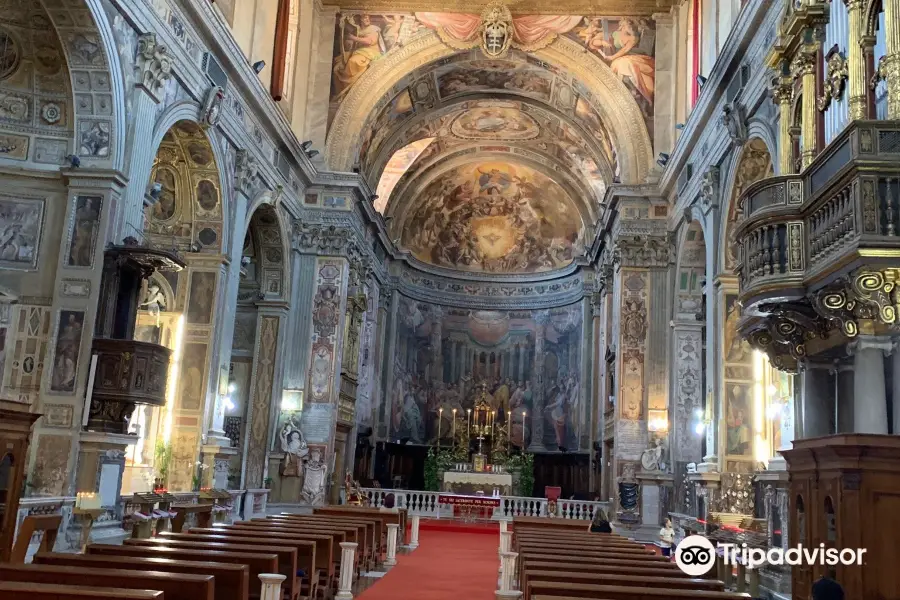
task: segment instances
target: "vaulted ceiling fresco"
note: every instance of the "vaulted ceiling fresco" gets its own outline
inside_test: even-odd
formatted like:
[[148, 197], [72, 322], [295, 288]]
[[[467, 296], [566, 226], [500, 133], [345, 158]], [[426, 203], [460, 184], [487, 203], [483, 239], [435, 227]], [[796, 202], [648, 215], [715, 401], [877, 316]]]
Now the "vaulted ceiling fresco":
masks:
[[[351, 155], [362, 174], [377, 191], [375, 209], [393, 219], [391, 228], [403, 246], [422, 262], [468, 271], [499, 272], [536, 272], [559, 268], [573, 261], [585, 232], [583, 223], [593, 223], [607, 187], [620, 177], [619, 143], [630, 144], [619, 119], [615, 133], [609, 123], [610, 114], [620, 119], [621, 107], [600, 99], [613, 96], [633, 107], [629, 123], [646, 123], [638, 137], [650, 141], [653, 114], [655, 24], [650, 18], [571, 15], [512, 15], [504, 6], [495, 4], [484, 12], [379, 14], [348, 12], [337, 14], [329, 121], [336, 118], [341, 132], [347, 131], [347, 102], [359, 105], [358, 85], [367, 90], [374, 79], [365, 75], [375, 66], [388, 63], [390, 87], [383, 86], [359, 123], [364, 123]], [[487, 195], [479, 193], [477, 178], [471, 180], [475, 191], [455, 196], [468, 207], [447, 209], [453, 201], [447, 194], [475, 175], [459, 166], [464, 160], [467, 165], [493, 163], [509, 182], [499, 215], [491, 214]], [[582, 73], [605, 72], [616, 90], [598, 89], [596, 79], [587, 85], [574, 70], [550, 60], [540, 51], [557, 47], [581, 57]], [[441, 58], [418, 60], [412, 48], [429, 47], [426, 37], [453, 50]], [[498, 18], [504, 34], [490, 40], [483, 24]], [[548, 188], [533, 195], [528, 185]]]
[[441, 174], [429, 183], [418, 197], [417, 205], [402, 217], [396, 228], [401, 234], [401, 243], [421, 261], [444, 267], [496, 273], [548, 271], [568, 265], [582, 249], [583, 223], [573, 201], [562, 187], [544, 174], [522, 164], [499, 161], [464, 163]]

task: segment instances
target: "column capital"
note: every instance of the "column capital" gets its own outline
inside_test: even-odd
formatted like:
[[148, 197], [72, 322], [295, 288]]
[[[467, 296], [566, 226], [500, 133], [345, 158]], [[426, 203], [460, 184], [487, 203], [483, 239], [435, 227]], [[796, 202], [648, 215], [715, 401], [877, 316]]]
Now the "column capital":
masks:
[[235, 188], [239, 193], [243, 193], [248, 199], [252, 198], [258, 185], [259, 165], [251, 150], [244, 149], [240, 149], [236, 152], [235, 159]]
[[172, 66], [172, 58], [169, 54], [167, 46], [158, 42], [155, 33], [149, 32], [138, 36], [138, 48], [136, 58], [136, 69], [139, 74], [137, 87], [145, 90], [153, 101], [158, 104], [161, 100], [161, 94], [166, 83], [171, 76]]
[[790, 105], [793, 100], [794, 87], [792, 78], [776, 76], [770, 81], [769, 91], [775, 104], [782, 105]]
[[879, 336], [859, 335], [854, 340], [847, 344], [847, 352], [849, 356], [854, 356], [857, 352], [870, 349], [883, 351], [886, 356], [889, 356], [894, 347], [894, 342], [890, 337], [884, 336]]
[[615, 240], [615, 247], [613, 253], [613, 262], [620, 267], [636, 267], [640, 268], [667, 267], [675, 263], [675, 249], [673, 237], [670, 232], [663, 236], [634, 236], [622, 237]]
[[798, 79], [807, 75], [814, 75], [816, 67], [816, 53], [804, 49], [797, 53], [790, 65], [790, 70], [794, 78]]
[[116, 192], [126, 188], [129, 178], [121, 172], [117, 170], [107, 169], [83, 168], [78, 168], [74, 169], [64, 169], [60, 171], [68, 188], [110, 189]]

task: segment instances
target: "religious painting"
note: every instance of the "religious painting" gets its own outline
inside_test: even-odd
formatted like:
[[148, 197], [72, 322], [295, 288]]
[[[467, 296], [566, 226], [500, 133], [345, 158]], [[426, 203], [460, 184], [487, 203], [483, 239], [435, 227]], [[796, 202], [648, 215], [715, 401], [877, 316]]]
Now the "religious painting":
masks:
[[101, 218], [102, 198], [98, 196], [75, 196], [75, 210], [68, 252], [67, 266], [74, 267], [90, 267], [93, 263], [93, 257], [96, 246], [101, 224]]
[[0, 199], [0, 268], [7, 269], [30, 270], [36, 269], [42, 229], [43, 229], [44, 199], [38, 198], [25, 198], [1, 194]]
[[60, 310], [57, 332], [57, 339], [54, 347], [53, 364], [50, 386], [50, 391], [55, 393], [72, 394], [75, 390], [81, 343], [85, 317], [85, 313], [81, 311]]
[[411, 143], [395, 152], [383, 170], [376, 192], [377, 197], [374, 203], [375, 210], [383, 214], [391, 194], [397, 183], [403, 175], [431, 144], [435, 138], [429, 137]]
[[366, 129], [366, 133], [360, 146], [361, 165], [369, 165], [369, 157], [374, 155], [382, 143], [393, 130], [393, 126], [413, 114], [413, 105], [407, 88], [399, 93], [380, 111], [375, 119]]
[[333, 54], [330, 100], [332, 117], [341, 101], [368, 70], [372, 64], [392, 49], [402, 45], [422, 28], [412, 15], [399, 15], [359, 13], [338, 13], [336, 19], [335, 42]]
[[166, 221], [170, 219], [175, 215], [176, 205], [176, 174], [173, 169], [160, 167], [156, 172], [154, 179], [154, 183], [159, 183], [162, 187], [159, 197], [151, 212], [153, 219], [160, 221]]
[[215, 185], [212, 181], [205, 179], [200, 179], [196, 185], [196, 194], [197, 202], [202, 210], [208, 212], [215, 212], [219, 203], [219, 196], [218, 191]]
[[488, 91], [511, 91], [549, 101], [552, 87], [552, 78], [544, 69], [520, 61], [483, 59], [449, 64], [436, 70], [439, 95], [444, 99], [464, 93]]
[[[617, 156], [610, 132], [593, 107], [584, 98], [580, 98], [576, 101], [575, 112], [575, 116], [588, 131], [604, 153], [613, 168], [617, 170]], [[565, 131], [567, 139], [573, 141], [580, 138], [573, 132], [571, 132], [568, 125], [563, 124], [562, 127]]]
[[487, 102], [480, 102], [458, 116], [451, 125], [451, 132], [460, 138], [467, 139], [499, 140], [508, 141], [533, 139], [541, 133], [538, 125], [533, 118], [519, 109], [519, 103]]
[[213, 162], [213, 157], [211, 149], [208, 143], [193, 141], [186, 145], [187, 152], [194, 164], [199, 167], [206, 167]]
[[542, 173], [523, 165], [504, 162], [477, 162], [456, 167], [433, 181], [423, 190], [418, 207], [400, 228], [402, 244], [420, 260], [435, 265], [471, 271], [502, 273], [547, 271], [568, 265], [581, 250], [583, 224], [572, 200], [560, 185]]
[[753, 446], [753, 439], [751, 418], [752, 394], [752, 384], [748, 383], [739, 384], [735, 383], [726, 383], [726, 455], [748, 456], [752, 454]]
[[202, 404], [206, 364], [207, 346], [203, 343], [187, 343], [184, 348], [179, 385], [181, 392], [181, 410], [200, 410]]
[[191, 272], [189, 294], [187, 305], [187, 322], [193, 324], [200, 324], [207, 325], [211, 323], [213, 305], [215, 300], [216, 272]]
[[[390, 437], [416, 444], [451, 443], [454, 429], [453, 414], [458, 417], [455, 427], [467, 427], [466, 411], [483, 401], [489, 405], [496, 418], [496, 434], [509, 439], [511, 446], [555, 450], [559, 447], [578, 450], [583, 431], [581, 415], [584, 408], [581, 380], [582, 306], [578, 304], [542, 311], [503, 311], [450, 309], [401, 297], [398, 312], [396, 352], [393, 358], [392, 382], [386, 399], [390, 423]], [[531, 439], [535, 419], [542, 419], [542, 439]], [[535, 397], [543, 397], [543, 407], [535, 407]]]
[[655, 88], [655, 41], [656, 33], [655, 24], [652, 20], [633, 18], [609, 18], [585, 17], [582, 23], [565, 35], [585, 46], [589, 51], [609, 66], [614, 73], [619, 76], [631, 92], [642, 111], [648, 124], [652, 123]]

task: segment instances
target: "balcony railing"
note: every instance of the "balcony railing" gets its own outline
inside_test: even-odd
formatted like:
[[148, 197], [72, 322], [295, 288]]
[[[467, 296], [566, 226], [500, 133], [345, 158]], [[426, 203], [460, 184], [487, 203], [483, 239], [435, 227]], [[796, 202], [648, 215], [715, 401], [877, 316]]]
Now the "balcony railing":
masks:
[[[363, 488], [363, 493], [368, 499], [370, 506], [381, 508], [384, 504], [384, 497], [389, 494], [393, 494], [395, 499], [395, 507], [406, 509], [410, 515], [417, 515], [428, 518], [452, 518], [454, 513], [452, 505], [444, 505], [439, 503], [440, 492], [369, 488]], [[500, 506], [494, 509], [490, 520], [511, 520], [515, 517], [520, 516], [549, 517], [547, 510], [548, 500], [544, 498], [509, 496], [500, 496]], [[565, 500], [560, 499], [557, 504], [557, 517], [590, 521], [599, 508], [609, 513], [609, 502]]]
[[[857, 121], [850, 124], [806, 170], [799, 175], [768, 178], [748, 187], [741, 198], [744, 217], [735, 230], [739, 251], [740, 298], [746, 317], [744, 333], [761, 328], [759, 320], [777, 315], [783, 322], [762, 324], [769, 332], [761, 338], [767, 343], [783, 343], [797, 359], [804, 354], [803, 344], [840, 326], [846, 336], [854, 336], [859, 324], [852, 321], [865, 315], [853, 313], [861, 303], [852, 301], [854, 283], [865, 272], [881, 273], [884, 269], [900, 267], [900, 121]], [[878, 294], [891, 290], [857, 289], [858, 295], [874, 297], [860, 300], [878, 313]], [[882, 273], [881, 281], [893, 278]], [[798, 326], [795, 332], [788, 321]]]

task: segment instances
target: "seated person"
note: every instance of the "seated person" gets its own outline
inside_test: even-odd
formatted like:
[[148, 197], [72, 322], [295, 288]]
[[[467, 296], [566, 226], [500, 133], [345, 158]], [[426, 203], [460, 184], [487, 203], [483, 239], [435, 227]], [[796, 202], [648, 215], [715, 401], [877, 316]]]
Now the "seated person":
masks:
[[590, 532], [605, 533], [612, 533], [612, 529], [606, 514], [602, 509], [598, 509], [595, 514], [589, 529]]

